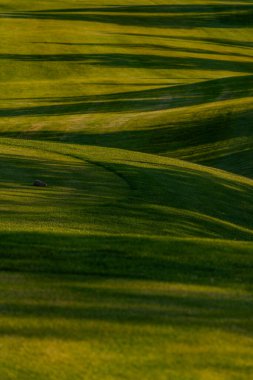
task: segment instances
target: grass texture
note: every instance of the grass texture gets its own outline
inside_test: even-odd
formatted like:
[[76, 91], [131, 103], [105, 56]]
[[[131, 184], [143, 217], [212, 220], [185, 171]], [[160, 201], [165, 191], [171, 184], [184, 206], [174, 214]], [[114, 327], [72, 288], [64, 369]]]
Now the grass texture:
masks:
[[[249, 380], [253, 369], [252, 285], [253, 281], [253, 136], [252, 131], [253, 101], [253, 1], [202, 0], [140, 1], [77, 0], [49, 1], [2, 0], [0, 6], [1, 62], [0, 127], [0, 380], [140, 380]], [[31, 186], [35, 178], [48, 182], [46, 189]]]

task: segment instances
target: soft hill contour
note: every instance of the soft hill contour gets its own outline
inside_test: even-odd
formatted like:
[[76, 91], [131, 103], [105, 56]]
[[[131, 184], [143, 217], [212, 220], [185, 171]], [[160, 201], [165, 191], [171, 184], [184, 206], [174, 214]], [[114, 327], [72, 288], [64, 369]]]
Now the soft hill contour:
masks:
[[[252, 341], [253, 189], [253, 142], [252, 127], [253, 105], [253, 35], [252, 31], [253, 7], [251, 1], [201, 0], [180, 1], [132, 0], [112, 2], [105, 0], [48, 1], [4, 0], [0, 6], [0, 53], [2, 90], [0, 96], [0, 312], [0, 380], [116, 380], [120, 379], [137, 380], [248, 380], [253, 369]], [[37, 178], [49, 184], [44, 189], [31, 186]]]

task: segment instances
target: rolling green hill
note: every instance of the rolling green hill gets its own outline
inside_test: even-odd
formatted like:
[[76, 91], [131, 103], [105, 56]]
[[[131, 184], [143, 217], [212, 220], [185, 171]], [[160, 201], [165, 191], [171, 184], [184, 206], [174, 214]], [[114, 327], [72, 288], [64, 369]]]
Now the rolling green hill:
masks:
[[[0, 78], [2, 89], [0, 96], [0, 328], [0, 380], [114, 380], [118, 379], [197, 380], [248, 380], [253, 369], [252, 311], [253, 219], [253, 58], [253, 1], [201, 0], [180, 1], [148, 0], [111, 2], [103, 0], [48, 1], [2, 0], [0, 7]], [[41, 179], [49, 185], [44, 189], [32, 186], [34, 179]]]

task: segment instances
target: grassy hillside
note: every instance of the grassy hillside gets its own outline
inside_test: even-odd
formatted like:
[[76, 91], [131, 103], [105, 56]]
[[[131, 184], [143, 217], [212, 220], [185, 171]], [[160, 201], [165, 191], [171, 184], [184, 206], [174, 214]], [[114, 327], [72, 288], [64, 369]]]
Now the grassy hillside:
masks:
[[[154, 1], [148, 0], [111, 2], [104, 0], [48, 1], [2, 0], [0, 7], [0, 53], [2, 90], [0, 96], [0, 286], [1, 290], [0, 311], [0, 380], [84, 380], [148, 379], [167, 380], [248, 380], [253, 369], [252, 341], [253, 189], [253, 144], [252, 127], [253, 105], [253, 36], [252, 31], [253, 7], [251, 1]], [[47, 182], [47, 188], [33, 188], [32, 183], [37, 178]]]
[[251, 1], [192, 1], [186, 4], [181, 1], [144, 1], [123, 3], [119, 0], [114, 6], [99, 0], [92, 7], [87, 1], [78, 1], [73, 4], [68, 1], [61, 2], [61, 8], [57, 2], [39, 1], [32, 6], [25, 1], [9, 1], [2, 7], [1, 20], [1, 79], [5, 85], [0, 114], [3, 118], [1, 132], [8, 135], [24, 133], [30, 136], [48, 138], [101, 146], [109, 146], [168, 155], [219, 167], [252, 176], [252, 89], [252, 20], [253, 14]]

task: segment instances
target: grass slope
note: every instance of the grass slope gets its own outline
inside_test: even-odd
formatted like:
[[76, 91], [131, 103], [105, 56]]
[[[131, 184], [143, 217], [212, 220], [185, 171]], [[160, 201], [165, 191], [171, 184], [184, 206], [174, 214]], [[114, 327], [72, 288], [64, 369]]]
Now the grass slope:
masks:
[[[1, 292], [0, 311], [0, 380], [24, 379], [45, 380], [117, 379], [230, 380], [249, 379], [253, 368], [252, 341], [253, 190], [252, 127], [253, 92], [252, 87], [252, 21], [253, 9], [251, 1], [153, 1], [145, 0], [111, 3], [106, 0], [98, 0], [92, 5], [85, 0], [72, 2], [10, 0], [2, 1], [0, 9], [2, 42], [0, 48], [1, 71], [0, 78], [3, 89], [1, 93], [0, 172], [0, 284]], [[44, 180], [50, 185], [43, 189], [30, 186], [36, 177]]]
[[[0, 55], [1, 63], [1, 79], [5, 86], [0, 113], [3, 119], [1, 130], [4, 135], [25, 135], [53, 139], [59, 139], [86, 144], [117, 147], [173, 156], [230, 170], [252, 176], [252, 70], [252, 4], [248, 1], [191, 1], [190, 5], [177, 1], [170, 2], [160, 1], [118, 2], [114, 6], [100, 0], [93, 7], [85, 1], [70, 4], [65, 0], [60, 6], [54, 2], [41, 1], [31, 6], [24, 1], [11, 1], [2, 6], [1, 21], [1, 34], [3, 38]], [[15, 35], [9, 31], [15, 28]]]

